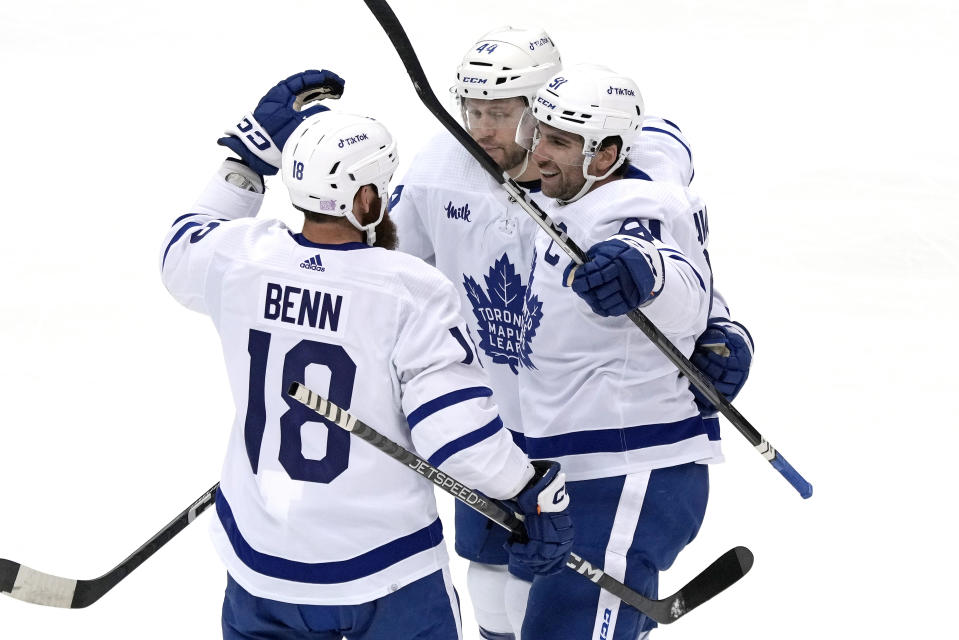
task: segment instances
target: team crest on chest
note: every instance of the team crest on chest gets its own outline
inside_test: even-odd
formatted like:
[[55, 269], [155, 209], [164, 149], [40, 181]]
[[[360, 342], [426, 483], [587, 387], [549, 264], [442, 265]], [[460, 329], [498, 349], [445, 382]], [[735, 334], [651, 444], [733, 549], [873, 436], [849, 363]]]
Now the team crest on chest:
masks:
[[508, 365], [513, 372], [517, 374], [517, 367], [535, 368], [531, 359], [532, 351], [528, 344], [539, 325], [542, 315], [542, 305], [536, 296], [530, 296], [529, 291], [505, 253], [492, 266], [483, 278], [486, 286], [482, 287], [473, 277], [464, 274], [463, 284], [477, 320], [480, 341], [479, 346], [494, 362]]

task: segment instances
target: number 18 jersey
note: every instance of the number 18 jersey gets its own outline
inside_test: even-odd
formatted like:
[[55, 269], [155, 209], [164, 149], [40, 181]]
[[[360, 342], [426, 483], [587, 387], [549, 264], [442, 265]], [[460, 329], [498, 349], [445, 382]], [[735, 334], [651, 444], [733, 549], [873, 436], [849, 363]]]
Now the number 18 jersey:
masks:
[[486, 378], [467, 337], [454, 288], [439, 272], [416, 258], [359, 243], [316, 245], [276, 220], [253, 220], [263, 196], [236, 188], [217, 176], [189, 215], [179, 218], [166, 237], [161, 267], [165, 286], [183, 305], [211, 316], [220, 337], [237, 412], [225, 457], [213, 526], [214, 543], [231, 576], [248, 591], [260, 597], [301, 604], [357, 604], [379, 598], [445, 566], [448, 560], [430, 482], [286, 396], [290, 382], [299, 381], [464, 483], [495, 497], [512, 497], [528, 478], [528, 461], [503, 427]]

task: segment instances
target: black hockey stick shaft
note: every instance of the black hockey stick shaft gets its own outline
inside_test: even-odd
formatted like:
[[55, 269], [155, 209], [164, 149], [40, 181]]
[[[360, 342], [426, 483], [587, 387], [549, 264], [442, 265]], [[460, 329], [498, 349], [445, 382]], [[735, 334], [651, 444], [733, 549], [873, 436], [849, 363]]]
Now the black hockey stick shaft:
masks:
[[[583, 264], [587, 259], [586, 253], [529, 197], [528, 193], [507, 174], [501, 170], [495, 162], [442, 105], [433, 92], [405, 30], [386, 0], [363, 0], [366, 4], [390, 39], [411, 79], [418, 96], [427, 108], [479, 163], [567, 254], [575, 264]], [[786, 460], [748, 421], [639, 309], [634, 309], [626, 315], [660, 350], [706, 397], [753, 446], [797, 491], [804, 498], [812, 497], [812, 486]]]
[[219, 482], [205, 492], [186, 509], [118, 565], [98, 578], [88, 580], [64, 578], [40, 572], [10, 560], [0, 559], [0, 592], [29, 603], [72, 609], [87, 607], [98, 600], [191, 523], [196, 517], [213, 504]]
[[[435, 486], [456, 498], [514, 534], [525, 537], [526, 531], [522, 522], [514, 512], [501, 503], [470, 488], [443, 472], [416, 454], [390, 439], [354, 416], [310, 390], [299, 382], [293, 382], [288, 392], [290, 396], [316, 412], [329, 422], [348, 431], [427, 479]], [[663, 600], [651, 600], [610, 576], [575, 553], [570, 554], [566, 566], [656, 621], [665, 624], [673, 622], [742, 578], [751, 568], [753, 560], [751, 552], [745, 547], [736, 547], [722, 556], [678, 592]]]

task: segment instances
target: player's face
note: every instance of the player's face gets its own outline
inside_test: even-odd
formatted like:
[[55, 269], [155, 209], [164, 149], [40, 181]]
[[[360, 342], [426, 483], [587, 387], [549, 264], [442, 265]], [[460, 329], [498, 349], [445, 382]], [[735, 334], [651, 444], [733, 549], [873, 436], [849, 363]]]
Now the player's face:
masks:
[[462, 117], [467, 129], [472, 137], [492, 158], [502, 170], [509, 171], [518, 167], [524, 162], [527, 151], [515, 142], [516, 130], [526, 106], [524, 98], [510, 98], [491, 100], [484, 100], [467, 98], [462, 101]]
[[584, 158], [583, 149], [584, 139], [579, 135], [566, 132], [543, 123], [538, 123], [538, 138], [532, 153], [532, 161], [540, 171], [542, 192], [549, 198], [568, 199], [576, 195], [585, 183], [582, 166]]

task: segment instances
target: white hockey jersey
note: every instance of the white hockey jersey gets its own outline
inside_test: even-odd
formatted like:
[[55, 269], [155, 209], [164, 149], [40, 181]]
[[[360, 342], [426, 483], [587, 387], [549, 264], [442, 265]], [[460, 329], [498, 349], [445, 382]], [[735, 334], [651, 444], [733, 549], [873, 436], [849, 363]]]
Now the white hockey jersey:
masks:
[[[526, 310], [526, 326], [539, 325], [523, 339], [532, 363], [519, 371], [519, 385], [526, 449], [531, 458], [558, 459], [570, 480], [594, 479], [693, 462], [720, 460], [719, 434], [701, 419], [687, 381], [650, 340], [625, 317], [604, 318], [595, 314], [565, 283], [564, 273], [572, 263], [544, 234], [536, 238]], [[584, 248], [617, 234], [626, 233], [655, 241], [664, 260], [666, 286], [642, 311], [688, 358], [698, 336], [705, 328], [712, 294], [711, 273], [706, 252], [705, 207], [696, 194], [682, 187], [655, 182], [623, 179], [598, 187], [577, 201], [563, 207], [550, 200], [544, 210]]]
[[165, 241], [161, 267], [164, 284], [179, 302], [211, 317], [221, 339], [236, 410], [212, 526], [214, 543], [230, 574], [249, 592], [268, 599], [305, 604], [357, 604], [379, 598], [448, 564], [431, 484], [365, 443], [353, 442], [350, 435], [285, 395], [291, 381], [300, 381], [468, 485], [494, 497], [512, 497], [531, 475], [527, 459], [504, 429], [485, 376], [468, 339], [453, 286], [436, 270], [414, 257], [361, 244], [317, 245], [275, 220], [253, 220], [263, 196], [234, 187], [217, 176], [188, 215], [176, 220]]
[[531, 247], [528, 240], [537, 232], [537, 224], [517, 205], [511, 204], [506, 193], [451, 135], [444, 133], [432, 139], [416, 157], [401, 184], [396, 187], [390, 205], [390, 214], [398, 229], [399, 250], [419, 257], [435, 265], [456, 287], [480, 361], [487, 371], [492, 389], [506, 426], [515, 432], [521, 431], [516, 374], [526, 356], [519, 343]]
[[[438, 134], [421, 150], [393, 194], [389, 212], [399, 231], [399, 250], [419, 257], [436, 266], [456, 286], [470, 331], [506, 426], [513, 431], [518, 443], [523, 441], [516, 374], [530, 360], [520, 337], [533, 239], [542, 233], [535, 221], [518, 205], [510, 202], [504, 190], [450, 134]], [[687, 142], [677, 127], [664, 119], [646, 118], [642, 134], [629, 157], [640, 178], [665, 181], [686, 186], [693, 177], [692, 156]], [[537, 182], [522, 184], [539, 204], [545, 202]], [[534, 318], [528, 330], [535, 330], [538, 320]]]

